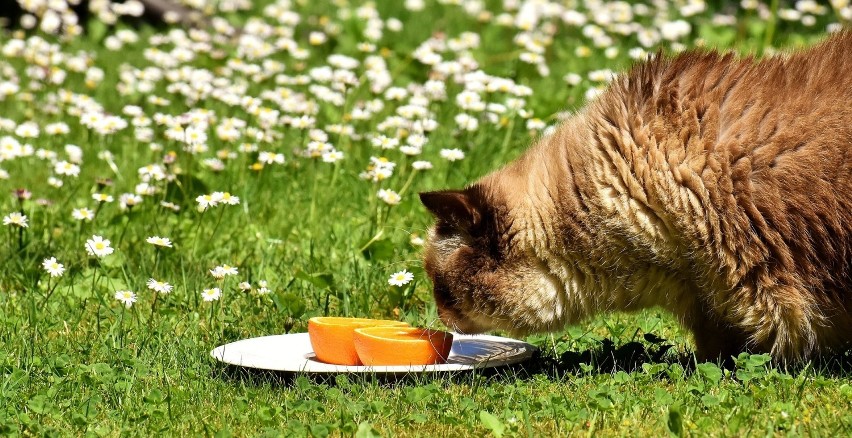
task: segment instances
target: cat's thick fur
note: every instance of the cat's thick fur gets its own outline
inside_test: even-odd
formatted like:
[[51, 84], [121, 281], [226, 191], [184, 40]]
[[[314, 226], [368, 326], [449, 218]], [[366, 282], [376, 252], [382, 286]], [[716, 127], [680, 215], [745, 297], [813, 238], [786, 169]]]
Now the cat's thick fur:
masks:
[[725, 358], [744, 350], [768, 352], [782, 360], [800, 360], [819, 353], [846, 347], [852, 339], [852, 33], [845, 31], [810, 49], [762, 59], [700, 51], [646, 61], [615, 80], [607, 91], [514, 162], [462, 190], [422, 193], [421, 200], [436, 217], [425, 252], [425, 268], [432, 279], [440, 316], [448, 326], [464, 332], [504, 329], [517, 333], [556, 330], [600, 312], [660, 306], [674, 313], [694, 334], [698, 356], [704, 359]]

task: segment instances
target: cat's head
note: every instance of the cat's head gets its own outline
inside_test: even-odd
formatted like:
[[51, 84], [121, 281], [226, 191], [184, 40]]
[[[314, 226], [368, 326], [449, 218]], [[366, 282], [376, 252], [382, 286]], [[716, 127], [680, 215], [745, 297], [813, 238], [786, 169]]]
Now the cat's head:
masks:
[[563, 326], [562, 316], [563, 288], [547, 271], [536, 255], [530, 240], [530, 231], [520, 203], [523, 199], [513, 199], [512, 190], [482, 181], [465, 189], [420, 193], [422, 204], [435, 216], [435, 223], [429, 231], [424, 260], [425, 268], [433, 283], [435, 298], [440, 318], [451, 329], [465, 333], [478, 333], [493, 329], [502, 329], [517, 333], [551, 330]]

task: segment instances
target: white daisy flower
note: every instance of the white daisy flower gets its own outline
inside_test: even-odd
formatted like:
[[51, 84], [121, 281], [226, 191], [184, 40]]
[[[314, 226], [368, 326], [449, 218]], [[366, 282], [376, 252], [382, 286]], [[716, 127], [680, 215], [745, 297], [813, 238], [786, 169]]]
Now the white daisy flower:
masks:
[[393, 190], [387, 189], [380, 189], [377, 194], [377, 195], [381, 200], [390, 205], [398, 205], [401, 200], [401, 196]]
[[442, 149], [440, 152], [440, 156], [445, 159], [449, 161], [456, 161], [461, 160], [465, 158], [464, 152], [459, 149], [455, 148], [453, 149]]
[[151, 236], [146, 239], [146, 242], [156, 246], [172, 248], [173, 245], [169, 238], [156, 236]]
[[217, 287], [208, 289], [204, 289], [201, 294], [203, 301], [207, 302], [211, 302], [217, 300], [221, 297], [221, 289]]
[[43, 260], [42, 267], [48, 272], [51, 277], [58, 277], [62, 276], [65, 270], [64, 265], [60, 263], [58, 263], [55, 257], [51, 257]]
[[407, 284], [412, 281], [414, 277], [412, 273], [411, 273], [406, 270], [402, 270], [391, 275], [388, 281], [389, 284], [395, 286], [402, 286]]
[[93, 235], [92, 238], [86, 241], [86, 250], [90, 256], [94, 256], [101, 257], [112, 254], [115, 250], [109, 245], [111, 244], [110, 240], [106, 239], [101, 236], [97, 235]]
[[120, 290], [115, 292], [114, 297], [123, 304], [124, 304], [126, 308], [130, 308], [137, 300], [137, 296], [134, 292], [127, 290]]
[[6, 215], [3, 219], [3, 225], [12, 225], [17, 226], [23, 228], [28, 228], [28, 220], [27, 216], [22, 214], [19, 212], [13, 212]]
[[160, 293], [166, 294], [172, 292], [173, 286], [168, 283], [163, 281], [159, 281], [153, 278], [149, 278], [146, 286], [150, 289]]

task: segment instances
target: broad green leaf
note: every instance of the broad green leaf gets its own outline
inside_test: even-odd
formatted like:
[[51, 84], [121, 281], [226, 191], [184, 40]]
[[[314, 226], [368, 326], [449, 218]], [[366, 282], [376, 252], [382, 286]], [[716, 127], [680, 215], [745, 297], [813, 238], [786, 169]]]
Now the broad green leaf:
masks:
[[371, 261], [379, 261], [388, 260], [392, 258], [394, 254], [394, 244], [390, 241], [386, 239], [379, 239], [370, 243], [366, 247], [362, 246], [363, 250], [361, 251], [364, 258]]
[[707, 407], [712, 407], [717, 406], [720, 402], [719, 398], [713, 395], [709, 394], [704, 394], [701, 398], [702, 403]]
[[492, 414], [484, 410], [480, 412], [480, 419], [483, 425], [493, 433], [498, 438], [502, 437], [505, 431], [506, 427], [497, 417]]
[[286, 313], [289, 316], [293, 318], [298, 318], [303, 315], [306, 309], [306, 305], [304, 299], [297, 295], [292, 293], [285, 293], [281, 294], [273, 294], [271, 298], [278, 311]]
[[333, 284], [333, 275], [330, 273], [317, 273], [309, 274], [305, 272], [300, 270], [295, 270], [294, 276], [299, 279], [306, 281], [318, 288], [324, 289], [327, 288], [331, 288]]
[[47, 396], [43, 394], [38, 394], [33, 397], [27, 402], [27, 407], [33, 412], [37, 414], [45, 414], [49, 410], [51, 403]]
[[667, 426], [670, 432], [676, 436], [682, 436], [683, 432], [683, 428], [682, 407], [678, 404], [674, 404], [669, 407], [668, 415]]
[[702, 377], [706, 379], [711, 383], [718, 383], [721, 379], [723, 374], [721, 369], [717, 365], [707, 362], [709, 363], [704, 363], [698, 364], [696, 368], [698, 372]]
[[355, 433], [355, 438], [378, 438], [382, 436], [378, 432], [368, 421], [364, 421], [359, 423], [357, 431]]

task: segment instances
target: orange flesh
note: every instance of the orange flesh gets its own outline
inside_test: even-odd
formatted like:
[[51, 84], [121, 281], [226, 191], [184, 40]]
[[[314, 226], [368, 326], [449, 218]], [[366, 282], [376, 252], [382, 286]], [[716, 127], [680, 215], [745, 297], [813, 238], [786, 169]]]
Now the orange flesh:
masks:
[[356, 352], [364, 365], [371, 366], [394, 365], [426, 365], [446, 362], [452, 345], [452, 334], [436, 330], [408, 327], [368, 327], [356, 329], [354, 333], [354, 344]]
[[399, 321], [358, 318], [328, 317], [315, 317], [308, 320], [308, 331], [312, 347], [318, 361], [340, 365], [362, 365], [354, 346], [354, 330], [358, 328], [378, 326], [408, 327], [407, 323]]

